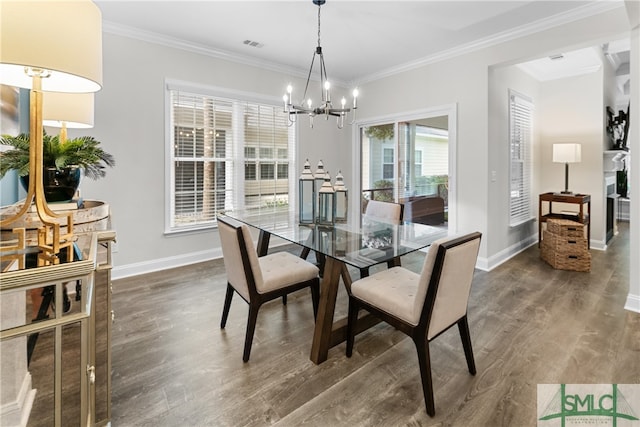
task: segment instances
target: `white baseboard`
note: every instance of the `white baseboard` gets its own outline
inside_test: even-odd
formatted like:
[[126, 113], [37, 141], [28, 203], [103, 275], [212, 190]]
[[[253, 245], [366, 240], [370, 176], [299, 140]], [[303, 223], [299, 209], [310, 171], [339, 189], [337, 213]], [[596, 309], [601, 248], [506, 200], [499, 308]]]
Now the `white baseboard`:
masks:
[[627, 310], [632, 311], [638, 313], [640, 313], [640, 295], [628, 294], [628, 295], [624, 308]]
[[222, 252], [220, 247], [215, 249], [185, 254], [178, 256], [159, 259], [138, 263], [129, 264], [122, 266], [114, 266], [112, 273], [112, 280], [116, 280], [139, 275], [183, 266], [211, 260], [222, 257]]
[[538, 242], [536, 234], [528, 238], [517, 243], [488, 258], [479, 258], [476, 267], [484, 271], [490, 271], [532, 246]]

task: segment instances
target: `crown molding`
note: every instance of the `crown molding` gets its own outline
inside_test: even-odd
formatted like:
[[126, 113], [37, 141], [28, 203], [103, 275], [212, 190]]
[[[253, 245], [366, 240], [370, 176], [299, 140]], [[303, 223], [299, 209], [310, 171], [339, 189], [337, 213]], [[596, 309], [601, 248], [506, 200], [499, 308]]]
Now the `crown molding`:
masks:
[[[103, 32], [164, 46], [206, 56], [255, 67], [306, 79], [309, 71], [280, 64], [273, 62], [218, 49], [153, 32], [142, 30], [132, 27], [115, 23], [110, 21], [103, 21]], [[346, 82], [342, 81], [336, 80], [334, 84], [346, 86]], [[319, 80], [317, 76], [312, 76], [310, 80]]]
[[358, 84], [366, 83], [418, 68], [430, 64], [442, 61], [483, 49], [515, 39], [547, 30], [555, 27], [573, 22], [599, 14], [620, 8], [624, 8], [624, 3], [619, 0], [604, 0], [590, 3], [584, 6], [521, 26], [517, 28], [499, 33], [485, 38], [431, 55], [412, 62], [407, 63], [365, 76], [358, 80]]
[[[514, 39], [532, 34], [585, 18], [619, 8], [624, 8], [624, 2], [620, 0], [604, 0], [590, 3], [582, 7], [543, 19], [466, 44], [431, 55], [412, 62], [401, 64], [354, 80], [350, 82], [336, 81], [335, 83], [344, 87], [352, 86], [357, 83], [358, 85], [380, 79], [479, 50]], [[163, 35], [158, 33], [142, 30], [108, 21], [103, 21], [103, 32], [139, 40], [202, 55], [303, 78], [307, 77], [308, 70], [304, 70], [265, 60], [239, 54]]]

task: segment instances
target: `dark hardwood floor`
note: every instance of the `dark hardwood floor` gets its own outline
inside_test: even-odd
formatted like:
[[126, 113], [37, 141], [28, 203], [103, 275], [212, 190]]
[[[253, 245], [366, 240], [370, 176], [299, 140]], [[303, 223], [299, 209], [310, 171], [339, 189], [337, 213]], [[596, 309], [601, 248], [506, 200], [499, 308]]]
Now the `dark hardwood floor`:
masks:
[[[607, 252], [592, 250], [592, 273], [555, 270], [540, 259], [536, 245], [490, 272], [476, 271], [469, 308], [469, 322], [477, 369], [475, 377], [468, 373], [458, 331], [454, 327], [431, 343], [431, 354], [436, 413], [432, 419], [425, 411], [416, 352], [410, 339], [382, 323], [357, 336], [353, 358], [346, 359], [344, 343], [332, 349], [326, 362], [317, 366], [308, 359], [313, 327], [311, 300], [308, 290], [291, 296], [286, 307], [277, 301], [266, 304], [260, 311], [250, 362], [241, 362], [248, 306], [236, 295], [225, 331], [219, 327], [226, 282], [223, 260], [114, 281], [113, 307], [116, 313], [113, 336], [113, 370], [112, 426], [432, 426], [536, 426], [536, 384], [551, 383], [640, 383], [640, 315], [623, 309], [628, 290], [629, 252], [628, 223], [620, 223], [621, 233], [612, 239]], [[402, 264], [418, 272], [425, 254], [418, 253], [402, 258]], [[346, 291], [340, 290], [336, 317], [346, 316], [347, 307]]]

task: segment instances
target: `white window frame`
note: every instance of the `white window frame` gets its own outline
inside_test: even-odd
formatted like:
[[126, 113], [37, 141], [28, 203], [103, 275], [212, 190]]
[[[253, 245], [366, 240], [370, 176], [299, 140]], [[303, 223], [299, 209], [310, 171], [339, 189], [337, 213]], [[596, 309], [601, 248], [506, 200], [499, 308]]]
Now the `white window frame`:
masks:
[[[192, 224], [184, 226], [177, 226], [174, 221], [175, 203], [175, 174], [174, 126], [172, 115], [173, 107], [171, 93], [176, 90], [202, 96], [223, 99], [234, 102], [232, 125], [233, 139], [233, 149], [229, 161], [232, 165], [232, 177], [226, 177], [225, 185], [230, 185], [232, 194], [230, 200], [225, 201], [225, 209], [243, 209], [245, 200], [244, 187], [245, 160], [243, 120], [243, 105], [250, 104], [258, 104], [264, 106], [281, 107], [281, 99], [274, 97], [188, 82], [172, 79], [165, 79], [165, 234], [169, 234], [205, 230], [216, 228], [217, 224], [215, 220]], [[296, 157], [297, 138], [296, 125], [294, 124], [288, 128], [287, 159], [282, 159], [281, 163], [287, 163], [290, 169], [297, 170]], [[291, 205], [296, 205], [296, 194], [292, 190], [297, 182], [293, 183], [289, 182], [288, 198]], [[259, 161], [256, 157], [256, 178], [259, 179]], [[271, 161], [276, 162], [275, 158]]]
[[509, 94], [509, 173], [509, 227], [515, 227], [534, 219], [532, 197], [532, 151], [534, 122], [533, 118], [534, 106], [532, 99], [527, 96], [510, 89]]

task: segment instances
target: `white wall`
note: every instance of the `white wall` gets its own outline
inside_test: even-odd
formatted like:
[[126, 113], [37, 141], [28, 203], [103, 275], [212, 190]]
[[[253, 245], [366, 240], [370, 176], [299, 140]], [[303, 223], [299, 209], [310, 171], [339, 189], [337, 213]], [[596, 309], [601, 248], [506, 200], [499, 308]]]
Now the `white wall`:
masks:
[[[535, 220], [513, 227], [503, 226], [509, 223], [509, 160], [510, 146], [509, 123], [509, 89], [514, 90], [530, 98], [535, 106], [532, 146], [532, 211], [534, 218], [537, 218], [537, 205], [535, 201], [535, 196], [540, 193], [539, 188], [540, 175], [536, 167], [539, 162], [538, 116], [540, 83], [528, 74], [517, 67], [513, 66], [490, 67], [488, 88], [489, 92], [489, 174], [488, 185], [489, 203], [495, 215], [500, 215], [501, 221], [488, 221], [488, 231], [492, 237], [488, 244], [488, 251], [495, 258], [495, 262], [488, 262], [492, 265], [526, 246], [533, 241], [537, 230], [537, 224]], [[492, 180], [494, 170], [496, 179]]]
[[[458, 156], [457, 160], [459, 217], [457, 227], [459, 231], [478, 230], [484, 234], [479, 256], [479, 265], [490, 269], [511, 255], [512, 234], [508, 232], [508, 218], [501, 203], [493, 203], [489, 188], [489, 159], [492, 152], [489, 136], [489, 111], [493, 111], [489, 98], [489, 68], [493, 66], [509, 65], [567, 50], [591, 46], [619, 38], [629, 26], [623, 7], [614, 10], [590, 17], [533, 35], [510, 41], [461, 56], [426, 65], [403, 73], [363, 85], [360, 116], [364, 118], [381, 116], [402, 111], [411, 111], [456, 103], [458, 108]], [[496, 167], [496, 188], [504, 185], [509, 176]], [[597, 106], [603, 106], [601, 99]]]
[[[104, 70], [104, 88], [96, 94], [95, 128], [88, 133], [103, 142], [105, 149], [116, 157], [117, 165], [102, 181], [84, 181], [82, 187], [84, 198], [105, 200], [110, 203], [118, 239], [114, 275], [118, 277], [210, 258], [219, 253], [217, 233], [213, 231], [168, 237], [164, 235], [165, 193], [165, 163], [164, 80], [168, 78], [270, 96], [278, 103], [288, 82], [301, 89], [304, 84], [303, 79], [106, 33], [103, 40]], [[410, 70], [404, 73], [361, 85], [358, 115], [364, 120], [387, 115], [457, 104], [458, 157], [456, 163], [458, 174], [458, 230], [478, 230], [484, 233], [481, 261], [489, 268], [507, 256], [511, 244], [506, 216], [500, 203], [493, 204], [489, 190], [489, 158], [491, 153], [489, 137], [489, 68], [495, 65], [508, 65], [548, 54], [562, 48], [579, 48], [618, 38], [628, 24], [624, 10], [617, 9], [544, 32]], [[353, 158], [357, 141], [350, 128], [337, 132], [334, 124], [316, 120], [315, 129], [310, 130], [303, 121], [299, 129], [300, 145], [298, 170], [307, 156], [314, 165], [320, 157], [332, 173], [341, 168], [348, 187], [353, 188], [348, 171], [357, 159]], [[509, 175], [498, 173], [498, 186]]]
[[[108, 201], [112, 210], [113, 224], [117, 232], [117, 251], [114, 255], [114, 277], [121, 277], [211, 258], [220, 254], [217, 232], [213, 231], [168, 236], [164, 234], [165, 202], [165, 78], [269, 96], [279, 103], [289, 81], [300, 89], [304, 87], [304, 81], [297, 78], [171, 48], [111, 34], [105, 34], [103, 39], [104, 87], [96, 94], [95, 127], [89, 131], [77, 132], [69, 131], [69, 135], [91, 134], [101, 141], [105, 150], [114, 155], [117, 163], [114, 169], [108, 170], [106, 178], [97, 181], [85, 180], [82, 185], [83, 198]], [[307, 157], [316, 162], [320, 157], [331, 170], [339, 168], [347, 169], [350, 165], [349, 126], [342, 133], [336, 132], [334, 123], [316, 119], [315, 128], [311, 131], [303, 119], [299, 128], [300, 141], [299, 158]]]

